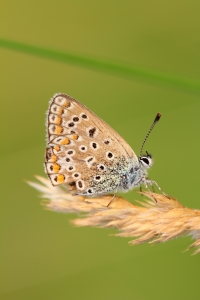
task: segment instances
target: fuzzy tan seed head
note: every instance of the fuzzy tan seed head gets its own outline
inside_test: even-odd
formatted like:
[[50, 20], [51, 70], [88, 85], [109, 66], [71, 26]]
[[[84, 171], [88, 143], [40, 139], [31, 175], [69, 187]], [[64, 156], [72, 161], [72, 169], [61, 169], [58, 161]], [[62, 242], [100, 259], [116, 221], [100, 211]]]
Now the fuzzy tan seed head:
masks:
[[[134, 245], [144, 243], [157, 243], [164, 242], [183, 235], [191, 235], [196, 240], [187, 250], [194, 247], [196, 248], [195, 254], [200, 253], [200, 210], [196, 210], [185, 207], [179, 201], [172, 197], [167, 197], [163, 195], [150, 192], [145, 192], [141, 193], [146, 197], [146, 202], [137, 202], [137, 205], [117, 196], [109, 195], [102, 197], [88, 199], [82, 196], [73, 196], [60, 187], [52, 187], [50, 181], [41, 177], [37, 177], [40, 183], [29, 182], [29, 184], [38, 190], [42, 193], [42, 197], [49, 200], [44, 202], [44, 207], [49, 210], [70, 213], [82, 213], [82, 217], [71, 221], [75, 226], [87, 226], [107, 228], [108, 227], [116, 228], [119, 232], [115, 236], [128, 237], [132, 239], [129, 243]], [[79, 178], [76, 183], [79, 184], [78, 188], [85, 188], [84, 183]], [[63, 178], [57, 178], [57, 180], [66, 180]], [[71, 189], [73, 192], [73, 185]]]

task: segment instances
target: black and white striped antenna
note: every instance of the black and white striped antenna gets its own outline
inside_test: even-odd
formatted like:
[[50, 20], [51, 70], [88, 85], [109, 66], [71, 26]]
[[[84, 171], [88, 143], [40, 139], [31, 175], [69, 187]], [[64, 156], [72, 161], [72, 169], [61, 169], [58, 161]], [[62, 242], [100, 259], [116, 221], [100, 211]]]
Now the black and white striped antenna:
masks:
[[145, 143], [147, 140], [150, 134], [154, 127], [161, 117], [161, 113], [157, 113], [157, 114], [148, 132], [142, 144], [140, 152], [140, 157], [142, 157], [142, 154], [143, 148], [145, 144]]

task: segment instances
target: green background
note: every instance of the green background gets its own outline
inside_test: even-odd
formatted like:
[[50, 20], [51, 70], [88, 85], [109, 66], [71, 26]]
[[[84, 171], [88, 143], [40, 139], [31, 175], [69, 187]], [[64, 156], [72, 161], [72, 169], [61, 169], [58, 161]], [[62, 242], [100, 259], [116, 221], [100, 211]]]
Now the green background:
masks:
[[[1, 285], [2, 299], [180, 299], [196, 299], [199, 288], [199, 271], [200, 255], [191, 256], [192, 252], [181, 253], [192, 243], [191, 237], [181, 238], [163, 244], [152, 246], [146, 244], [132, 247], [128, 245], [129, 239], [108, 236], [117, 231], [89, 228], [76, 228], [71, 226], [69, 221], [77, 216], [45, 211], [40, 204], [39, 193], [26, 184], [24, 180], [34, 180], [34, 174], [45, 176], [43, 168], [45, 141], [45, 115], [49, 99], [57, 92], [64, 92], [81, 101], [118, 131], [129, 143], [137, 154], [147, 131], [158, 111], [162, 112], [162, 117], [144, 148], [155, 156], [155, 163], [149, 174], [150, 178], [155, 179], [165, 192], [174, 196], [185, 205], [192, 208], [200, 208], [199, 196], [200, 104], [200, 1], [187, 1], [173, 0], [165, 1], [61, 1], [2, 1], [0, 6], [1, 108], [1, 239]], [[130, 200], [141, 199], [134, 190], [123, 196]], [[30, 46], [38, 47], [37, 51]]]

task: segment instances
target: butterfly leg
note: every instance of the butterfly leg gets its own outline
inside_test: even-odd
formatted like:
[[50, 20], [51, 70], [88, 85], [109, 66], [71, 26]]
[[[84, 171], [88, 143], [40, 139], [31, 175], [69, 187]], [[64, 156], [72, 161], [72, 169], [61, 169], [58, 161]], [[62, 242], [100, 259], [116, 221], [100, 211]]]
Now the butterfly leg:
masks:
[[154, 193], [155, 191], [153, 187], [153, 184], [155, 184], [161, 193], [168, 198], [170, 197], [165, 193], [164, 192], [161, 188], [157, 183], [158, 182], [156, 182], [152, 180], [148, 179], [147, 182], [147, 184], [151, 185]]
[[139, 185], [139, 186], [142, 198], [144, 196], [142, 192], [143, 191], [142, 188], [142, 184]]
[[116, 195], [115, 193], [112, 198], [108, 204], [107, 206], [108, 208], [113, 201]]
[[152, 191], [153, 192], [155, 193], [155, 190], [153, 184], [151, 185]]
[[110, 205], [113, 201], [117, 193], [119, 188], [120, 183], [119, 181], [118, 187], [117, 185], [116, 191], [113, 196], [113, 197], [108, 204], [107, 207], [111, 206]]
[[[150, 193], [154, 192], [153, 185], [154, 182], [152, 180], [145, 178], [144, 177], [143, 182], [144, 184], [146, 189], [147, 189], [149, 193]], [[154, 199], [156, 203], [157, 201], [156, 199], [153, 195], [153, 193], [152, 196]], [[152, 187], [152, 191], [150, 190], [149, 185]]]

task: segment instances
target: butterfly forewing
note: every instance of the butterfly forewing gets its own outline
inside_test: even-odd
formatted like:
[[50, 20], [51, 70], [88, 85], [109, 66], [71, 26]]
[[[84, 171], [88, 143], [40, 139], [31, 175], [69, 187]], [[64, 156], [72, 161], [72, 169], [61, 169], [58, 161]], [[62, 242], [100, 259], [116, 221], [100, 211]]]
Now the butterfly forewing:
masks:
[[65, 183], [69, 184], [69, 188], [76, 193], [91, 196], [108, 193], [117, 189], [120, 181], [120, 167], [123, 163], [123, 169], [129, 168], [129, 163], [132, 158], [137, 161], [137, 157], [133, 151], [120, 135], [116, 132], [107, 124], [87, 108], [76, 100], [65, 94], [57, 94], [51, 99], [47, 115], [47, 143], [45, 169], [53, 185]]

